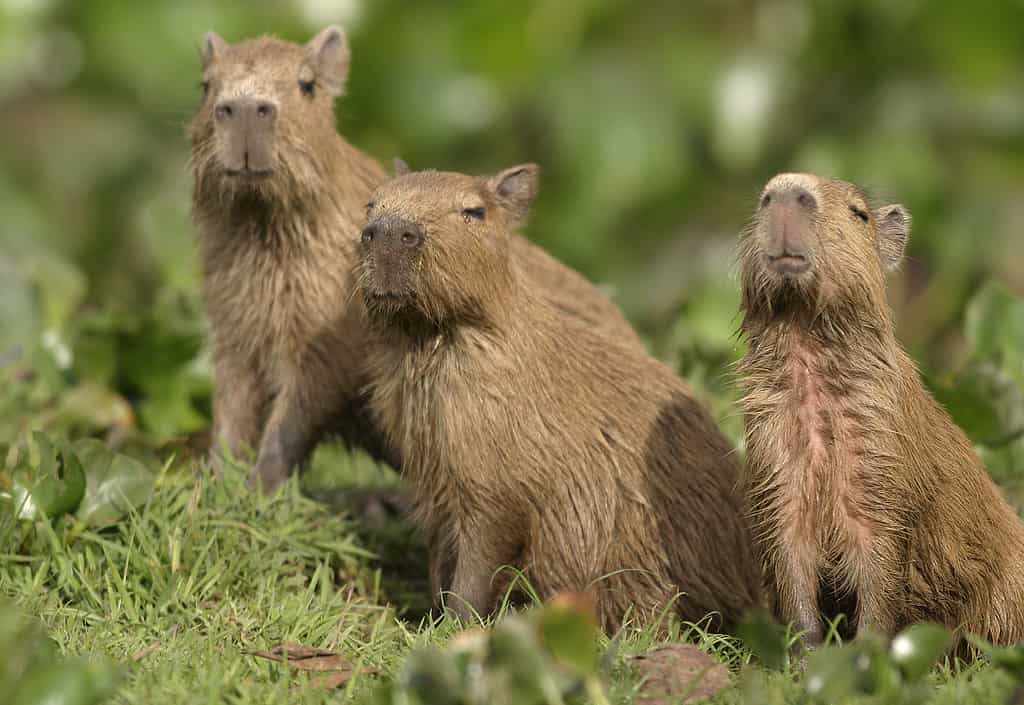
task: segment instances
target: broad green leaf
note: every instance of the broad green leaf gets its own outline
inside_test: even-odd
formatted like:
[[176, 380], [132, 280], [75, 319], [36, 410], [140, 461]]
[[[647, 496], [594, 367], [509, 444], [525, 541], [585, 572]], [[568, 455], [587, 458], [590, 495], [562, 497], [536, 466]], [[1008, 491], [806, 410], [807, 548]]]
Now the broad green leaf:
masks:
[[843, 702], [852, 696], [863, 692], [862, 684], [863, 676], [857, 665], [858, 652], [845, 647], [825, 647], [812, 652], [807, 656], [807, 668], [804, 680], [805, 691], [817, 702], [826, 703], [836, 703]]
[[30, 458], [24, 458], [22, 466], [16, 470], [12, 479], [12, 497], [20, 519], [34, 520], [43, 516], [54, 518], [77, 509], [85, 494], [85, 476], [78, 458], [70, 449], [55, 446], [43, 432], [34, 432], [33, 437], [39, 453], [38, 464], [33, 465]]
[[427, 705], [456, 705], [462, 701], [462, 686], [455, 666], [442, 650], [435, 648], [425, 648], [412, 653], [402, 667], [396, 679], [396, 684], [408, 697], [399, 702]]
[[596, 627], [592, 616], [585, 607], [563, 600], [545, 606], [539, 613], [539, 628], [543, 644], [558, 661], [572, 668], [583, 676], [593, 675], [597, 671], [599, 660], [595, 643]]
[[104, 667], [92, 665], [75, 660], [51, 662], [32, 669], [17, 687], [9, 704], [14, 705], [97, 705], [108, 699], [115, 691], [116, 679], [112, 671]]
[[780, 670], [785, 667], [787, 659], [787, 646], [786, 629], [775, 621], [766, 610], [752, 610], [746, 617], [737, 630], [738, 635], [744, 643], [765, 667], [772, 670]]
[[1015, 297], [999, 282], [990, 282], [983, 287], [968, 304], [965, 316], [965, 334], [973, 349], [975, 355], [981, 357], [993, 357], [1006, 363], [1010, 372], [1019, 380], [1024, 379], [1024, 299]]
[[153, 491], [155, 475], [141, 462], [128, 456], [113, 453], [94, 438], [76, 442], [75, 448], [79, 453], [85, 467], [86, 481], [86, 492], [76, 515], [82, 522], [90, 526], [101, 527], [114, 523], [133, 508], [143, 505]]
[[951, 645], [952, 637], [946, 629], [938, 625], [929, 623], [919, 623], [908, 628], [897, 635], [892, 641], [890, 649], [892, 661], [901, 667], [908, 680], [913, 681], [924, 677]]
[[945, 385], [934, 383], [930, 385], [935, 398], [950, 414], [957, 425], [976, 443], [988, 441], [997, 438], [1002, 434], [1003, 426], [998, 410], [992, 397], [988, 395], [979, 387], [977, 379], [972, 376], [960, 376], [951, 384]]

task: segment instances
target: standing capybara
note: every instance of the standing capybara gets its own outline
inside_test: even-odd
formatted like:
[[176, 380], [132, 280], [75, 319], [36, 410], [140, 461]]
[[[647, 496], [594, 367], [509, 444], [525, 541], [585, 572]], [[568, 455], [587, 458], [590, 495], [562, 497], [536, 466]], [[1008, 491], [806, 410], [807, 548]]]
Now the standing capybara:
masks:
[[[398, 460], [369, 422], [360, 392], [363, 382], [357, 363], [365, 353], [365, 309], [353, 290], [354, 233], [365, 223], [365, 207], [371, 191], [386, 176], [380, 165], [337, 135], [333, 105], [347, 78], [350, 53], [342, 29], [328, 26], [304, 46], [266, 37], [229, 45], [213, 32], [202, 44], [202, 100], [190, 126], [194, 177], [193, 216], [200, 234], [206, 303], [212, 327], [214, 360], [214, 439], [235, 454], [251, 449], [259, 451], [252, 479], [272, 489], [305, 460], [326, 431], [395, 464]], [[522, 239], [514, 244], [545, 293], [596, 327], [606, 326], [641, 344], [619, 311], [599, 290]]]
[[841, 612], [853, 618], [851, 633], [862, 628], [890, 634], [915, 621], [932, 620], [1003, 644], [1024, 639], [1024, 529], [978, 460], [967, 438], [923, 387], [915, 367], [896, 340], [885, 292], [884, 272], [899, 264], [909, 232], [910, 216], [900, 204], [871, 210], [862, 191], [849, 183], [802, 174], [782, 174], [767, 183], [752, 225], [741, 244], [743, 330], [750, 348], [740, 364], [746, 431], [747, 465], [744, 484], [755, 540], [782, 617], [804, 631], [808, 644], [821, 642], [824, 616], [831, 619]]
[[540, 297], [510, 250], [511, 230], [525, 215], [536, 190], [534, 168], [514, 167], [488, 179], [441, 172], [417, 172], [392, 180], [374, 192], [359, 249], [359, 283], [373, 323], [374, 339], [367, 357], [370, 409], [404, 460], [403, 470], [412, 485], [418, 517], [432, 536], [441, 537], [454, 565], [449, 604], [462, 616], [491, 613], [508, 584], [494, 575], [509, 566], [522, 570], [542, 598], [561, 590], [595, 591], [601, 623], [611, 631], [633, 610], [642, 619], [680, 593], [677, 608], [685, 619], [697, 621], [714, 612], [713, 627], [728, 628], [758, 599], [760, 580], [734, 488], [739, 470], [729, 445], [706, 410], [668, 369], [632, 345], [588, 326]]

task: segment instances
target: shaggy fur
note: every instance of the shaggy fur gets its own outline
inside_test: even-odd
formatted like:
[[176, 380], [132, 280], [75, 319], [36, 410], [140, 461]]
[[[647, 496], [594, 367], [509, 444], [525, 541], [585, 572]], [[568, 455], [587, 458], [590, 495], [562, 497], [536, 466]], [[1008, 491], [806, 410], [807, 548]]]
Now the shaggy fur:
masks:
[[695, 621], [715, 612], [712, 627], [728, 629], [758, 599], [760, 582], [735, 491], [738, 469], [732, 450], [705, 409], [668, 369], [631, 344], [586, 325], [539, 296], [517, 258], [510, 256], [513, 227], [523, 218], [535, 190], [535, 175], [529, 167], [515, 167], [489, 179], [449, 173], [421, 172], [399, 177], [376, 190], [360, 250], [359, 280], [376, 332], [368, 362], [372, 414], [406, 461], [403, 470], [413, 486], [418, 517], [432, 536], [443, 537], [452, 565], [450, 606], [463, 615], [491, 613], [507, 583], [495, 574], [508, 565], [523, 570], [542, 598], [562, 590], [595, 591], [602, 625], [613, 631], [632, 608], [642, 620], [683, 592], [676, 605], [683, 618]]
[[[756, 545], [775, 594], [780, 617], [802, 629], [809, 644], [822, 641], [821, 614], [833, 619], [840, 611], [852, 618], [849, 633], [868, 628], [890, 634], [915, 621], [930, 620], [1004, 644], [1024, 639], [1024, 529], [978, 460], [967, 438], [923, 387], [915, 367], [896, 340], [885, 292], [884, 270], [898, 265], [909, 230], [909, 214], [899, 205], [870, 210], [862, 190], [850, 184], [809, 175], [778, 175], [767, 185], [751, 227], [741, 244], [743, 330], [750, 348], [740, 365], [746, 428], [745, 489]], [[809, 268], [801, 273], [778, 273], [770, 263], [784, 249], [800, 252]]]
[[[332, 104], [342, 91], [349, 66], [349, 52], [342, 29], [329, 26], [303, 47], [267, 36], [230, 46], [215, 34], [208, 35], [202, 47], [203, 98], [190, 127], [194, 181], [193, 218], [199, 229], [206, 301], [212, 326], [215, 369], [214, 416], [215, 438], [235, 454], [259, 450], [252, 478], [272, 490], [306, 459], [325, 431], [338, 434], [349, 444], [365, 448], [376, 457], [397, 464], [398, 459], [369, 422], [360, 391], [364, 381], [357, 366], [365, 351], [365, 309], [354, 293], [352, 269], [358, 236], [371, 190], [386, 177], [381, 166], [337, 135]], [[513, 244], [545, 294], [592, 325], [606, 327], [641, 344], [617, 308], [596, 288], [521, 238]], [[259, 130], [222, 109], [248, 99], [273, 108], [253, 118]], [[262, 170], [239, 172], [259, 160]]]

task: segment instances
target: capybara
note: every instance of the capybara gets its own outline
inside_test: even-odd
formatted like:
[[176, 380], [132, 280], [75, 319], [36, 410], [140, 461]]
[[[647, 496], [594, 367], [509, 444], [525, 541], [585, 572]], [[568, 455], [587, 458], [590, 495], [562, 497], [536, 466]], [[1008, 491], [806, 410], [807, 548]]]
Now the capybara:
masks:
[[823, 616], [831, 620], [841, 612], [850, 618], [847, 634], [867, 629], [890, 634], [915, 621], [930, 620], [1004, 644], [1024, 639], [1024, 529], [984, 469], [966, 437], [923, 386], [915, 366], [897, 342], [883, 276], [900, 262], [910, 229], [910, 215], [901, 204], [871, 209], [863, 191], [850, 183], [806, 174], [781, 174], [764, 188], [752, 225], [741, 241], [742, 328], [750, 347], [739, 365], [746, 430], [745, 491], [756, 547], [776, 596], [779, 616], [804, 632], [806, 642], [813, 645], [823, 640]]
[[[365, 223], [365, 208], [372, 189], [386, 177], [379, 164], [337, 135], [333, 107], [345, 84], [351, 55], [342, 29], [329, 26], [303, 47], [268, 36], [231, 45], [212, 32], [202, 41], [202, 100], [190, 126], [194, 177], [193, 218], [199, 230], [206, 302], [212, 329], [214, 365], [214, 439], [235, 454], [259, 451], [251, 481], [271, 490], [306, 460], [323, 434], [332, 433], [397, 466], [399, 460], [369, 421], [360, 391], [364, 382], [357, 363], [365, 354], [365, 310], [353, 287], [356, 235]], [[609, 328], [641, 345], [624, 317], [602, 292], [525, 240], [515, 242], [541, 289], [593, 326]]]
[[712, 628], [729, 629], [759, 597], [760, 581], [736, 489], [739, 468], [732, 449], [709, 414], [670, 370], [641, 350], [562, 311], [539, 295], [511, 251], [512, 229], [523, 219], [536, 192], [536, 170], [528, 164], [480, 178], [455, 173], [417, 172], [391, 180], [374, 192], [359, 247], [358, 280], [372, 323], [372, 344], [365, 359], [369, 377], [369, 404], [374, 418], [404, 459], [403, 472], [412, 484], [417, 518], [448, 552], [453, 565], [448, 604], [461, 616], [486, 615], [496, 607], [508, 582], [495, 575], [508, 565], [523, 571], [542, 599], [560, 591], [595, 591], [601, 624], [614, 631], [631, 611], [642, 620], [683, 592], [676, 605], [682, 618], [697, 622], [713, 612]]

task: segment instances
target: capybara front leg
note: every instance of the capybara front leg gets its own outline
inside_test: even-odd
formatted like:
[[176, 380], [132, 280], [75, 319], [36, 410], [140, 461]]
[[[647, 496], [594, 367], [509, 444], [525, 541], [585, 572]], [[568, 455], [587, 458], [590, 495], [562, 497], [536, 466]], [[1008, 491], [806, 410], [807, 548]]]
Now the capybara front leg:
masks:
[[813, 647], [821, 644], [823, 640], [823, 631], [820, 616], [818, 600], [818, 578], [816, 564], [811, 554], [794, 547], [781, 547], [773, 572], [778, 604], [782, 619], [804, 634], [803, 639], [806, 645]]
[[255, 369], [232, 354], [222, 352], [217, 357], [215, 364], [215, 374], [213, 400], [213, 430], [211, 442], [211, 460], [215, 469], [219, 470], [224, 459], [224, 452], [236, 459], [257, 449], [267, 409], [267, 393]]

